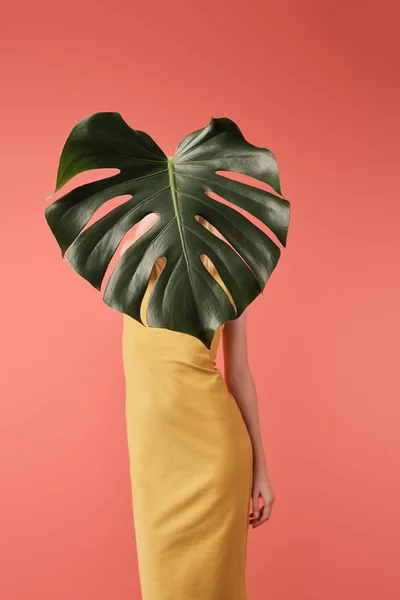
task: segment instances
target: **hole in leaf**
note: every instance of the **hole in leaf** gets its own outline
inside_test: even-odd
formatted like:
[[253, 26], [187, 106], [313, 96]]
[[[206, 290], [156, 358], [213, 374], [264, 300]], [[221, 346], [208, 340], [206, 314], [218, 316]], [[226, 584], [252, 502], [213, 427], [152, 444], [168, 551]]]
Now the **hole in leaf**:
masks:
[[166, 264], [167, 260], [165, 256], [162, 256], [157, 259], [153, 265], [149, 280], [142, 300], [140, 309], [140, 313], [145, 324], [147, 324], [147, 314], [148, 302], [151, 291], [157, 280], [160, 276]]
[[[211, 197], [211, 198], [228, 206], [242, 215], [251, 222], [257, 227], [261, 230], [276, 243], [280, 246], [280, 242], [274, 233], [271, 231], [267, 225], [261, 221], [251, 213], [229, 201], [215, 193], [211, 191], [207, 190], [205, 193]], [[224, 237], [224, 241], [229, 244], [229, 243]]]
[[220, 171], [216, 171], [216, 174], [229, 179], [234, 180], [247, 185], [258, 188], [276, 195], [280, 196], [270, 185], [258, 179], [251, 176], [236, 172], [232, 171]]
[[[159, 217], [159, 213], [150, 213], [145, 216], [124, 235], [118, 247], [107, 268], [103, 282], [102, 287], [105, 287], [108, 279], [115, 267], [122, 254], [128, 249], [131, 244], [136, 242], [141, 237], [155, 226]], [[135, 235], [136, 230], [137, 234]]]
[[208, 256], [204, 254], [200, 254], [200, 259], [203, 265], [214, 278], [223, 290], [228, 297], [228, 298], [237, 313], [235, 304], [233, 298], [230, 293], [214, 264]]
[[[224, 241], [237, 255], [245, 264], [249, 270], [253, 273], [254, 277], [257, 278], [253, 270], [248, 263], [234, 247], [221, 233], [217, 228], [210, 223], [203, 217], [201, 217], [203, 222], [202, 224], [206, 223], [208, 229], [215, 235]], [[214, 199], [220, 200], [224, 200], [217, 197], [219, 196], [209, 191], [209, 195], [213, 194], [216, 198]], [[247, 216], [246, 211], [243, 211], [244, 216]], [[256, 219], [254, 217], [251, 219], [253, 223]], [[224, 201], [225, 204], [230, 205], [229, 202]], [[269, 230], [270, 229], [266, 228], [268, 232], [267, 235], [269, 235]], [[258, 226], [258, 222], [253, 224], [256, 224], [254, 225]], [[197, 214], [196, 217], [200, 217]], [[210, 261], [210, 262], [212, 266], [212, 262]]]

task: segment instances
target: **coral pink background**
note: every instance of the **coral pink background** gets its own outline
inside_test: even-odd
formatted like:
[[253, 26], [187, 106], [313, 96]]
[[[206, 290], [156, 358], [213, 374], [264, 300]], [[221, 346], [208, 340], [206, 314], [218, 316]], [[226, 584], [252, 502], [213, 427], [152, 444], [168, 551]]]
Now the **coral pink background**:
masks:
[[[131, 600], [140, 598], [132, 515], [124, 409], [124, 385], [121, 358], [121, 315], [101, 302], [101, 296], [63, 260], [44, 218], [45, 198], [53, 191], [59, 155], [70, 129], [84, 117], [98, 111], [119, 111], [132, 128], [147, 131], [170, 156], [183, 135], [208, 124], [211, 116], [232, 118], [252, 143], [272, 149], [279, 160], [283, 192], [293, 205], [287, 249], [265, 290], [249, 308], [249, 354], [258, 391], [262, 428], [269, 468], [277, 500], [269, 523], [249, 532], [248, 579], [250, 600], [394, 600], [399, 598], [399, 428], [399, 148], [398, 17], [395, 2], [327, 1], [173, 2], [157, 3], [70, 1], [67, 5], [39, 0], [33, 3], [10, 3], [3, 11], [1, 38], [2, 99], [1, 126], [2, 192], [1, 394], [0, 595], [3, 600]], [[80, 176], [63, 193], [85, 179]]]

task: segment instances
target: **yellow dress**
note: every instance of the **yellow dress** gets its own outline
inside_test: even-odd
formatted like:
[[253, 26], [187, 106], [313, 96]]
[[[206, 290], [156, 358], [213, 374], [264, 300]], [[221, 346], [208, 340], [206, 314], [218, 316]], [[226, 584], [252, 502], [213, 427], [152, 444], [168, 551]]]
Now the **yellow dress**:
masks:
[[[123, 314], [123, 359], [126, 389], [126, 416], [134, 522], [139, 573], [143, 600], [246, 600], [246, 559], [252, 477], [252, 447], [248, 431], [239, 408], [215, 362], [216, 354], [224, 324], [217, 329], [210, 350], [198, 339], [187, 334], [163, 328], [150, 328]], [[150, 282], [141, 306], [141, 319], [147, 325], [145, 314], [146, 303], [152, 286]]]

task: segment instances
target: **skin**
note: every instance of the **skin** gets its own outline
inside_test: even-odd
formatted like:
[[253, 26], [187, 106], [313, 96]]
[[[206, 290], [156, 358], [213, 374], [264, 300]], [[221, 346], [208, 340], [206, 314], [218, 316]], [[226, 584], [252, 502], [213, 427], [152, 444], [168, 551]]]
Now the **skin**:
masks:
[[[253, 480], [251, 497], [252, 511], [249, 516], [249, 523], [254, 528], [258, 527], [269, 519], [275, 499], [268, 472], [262, 438], [259, 418], [257, 394], [255, 384], [248, 361], [247, 336], [247, 315], [245, 309], [239, 318], [226, 322], [223, 332], [224, 376], [228, 389], [235, 399], [240, 409], [251, 439], [253, 451]], [[158, 218], [155, 213], [151, 213], [142, 219], [137, 226], [133, 237], [123, 242], [120, 251], [120, 256], [138, 238], [154, 225]], [[262, 498], [263, 505], [259, 504]]]

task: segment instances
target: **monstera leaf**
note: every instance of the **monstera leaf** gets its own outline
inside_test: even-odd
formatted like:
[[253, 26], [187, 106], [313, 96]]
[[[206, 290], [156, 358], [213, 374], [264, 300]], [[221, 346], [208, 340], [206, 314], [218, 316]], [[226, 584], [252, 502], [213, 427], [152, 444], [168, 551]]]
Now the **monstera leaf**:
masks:
[[[263, 289], [278, 261], [281, 251], [274, 241], [232, 205], [245, 210], [265, 224], [285, 247], [289, 223], [289, 202], [275, 194], [216, 173], [222, 171], [242, 173], [267, 184], [281, 196], [277, 162], [269, 149], [257, 147], [247, 142], [236, 124], [228, 118], [212, 118], [207, 126], [191, 133], [181, 140], [173, 157], [167, 157], [147, 133], [130, 128], [118, 112], [98, 112], [84, 119], [73, 128], [63, 148], [59, 164], [55, 193], [77, 174], [91, 169], [119, 168], [118, 174], [80, 186], [61, 197], [46, 208], [45, 217], [64, 255], [68, 249], [67, 260], [76, 272], [100, 290], [108, 266], [124, 235], [148, 213], [157, 213], [159, 217], [155, 225], [133, 243], [120, 258], [106, 284], [103, 297], [104, 303], [140, 321], [140, 306], [155, 260], [165, 256], [166, 262], [150, 293], [147, 311], [148, 326], [171, 329], [197, 337], [209, 348], [216, 329], [224, 322], [238, 317]], [[100, 207], [109, 200], [124, 195], [131, 195], [129, 199], [86, 228], [89, 221]], [[200, 257], [204, 254], [211, 260], [232, 297], [234, 307], [223, 289], [203, 264]], [[196, 220], [196, 215], [200, 215], [214, 226], [225, 239], [218, 237]], [[229, 205], [209, 196], [206, 192], [212, 192], [227, 201]]]

